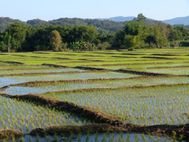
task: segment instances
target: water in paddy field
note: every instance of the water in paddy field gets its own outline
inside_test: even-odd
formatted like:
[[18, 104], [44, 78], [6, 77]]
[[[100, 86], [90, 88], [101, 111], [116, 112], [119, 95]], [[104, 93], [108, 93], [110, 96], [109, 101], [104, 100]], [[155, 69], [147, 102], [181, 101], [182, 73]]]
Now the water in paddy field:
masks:
[[95, 73], [97, 72], [92, 72], [90, 73], [82, 73], [64, 74], [55, 74], [33, 75], [15, 76], [0, 77], [0, 87], [2, 87], [8, 85], [20, 83], [35, 81], [51, 81], [68, 80], [76, 80], [80, 79], [84, 80], [89, 79], [103, 79], [120, 78], [126, 78], [135, 77], [138, 75], [127, 74], [123, 73], [107, 72], [103, 72]]
[[[64, 80], [64, 73], [67, 74], [67, 73], [72, 72], [78, 72], [78, 74], [82, 72], [83, 72], [83, 70], [70, 68], [57, 68], [59, 69], [53, 68], [48, 68], [36, 69], [38, 68], [29, 70], [27, 67], [26, 70], [23, 66], [23, 68], [19, 68], [19, 69], [20, 70], [14, 69], [18, 67], [17, 66], [9, 68], [8, 67], [10, 66], [7, 66], [7, 70], [3, 68], [4, 69], [0, 68], [0, 76], [2, 75], [6, 75], [1, 77], [0, 78], [0, 88], [5, 86], [13, 84], [22, 83], [30, 81], [47, 80], [50, 78], [49, 80], [53, 80], [53, 77], [55, 77], [54, 80], [59, 80], [63, 78]], [[23, 72], [23, 74], [28, 73], [41, 73], [41, 75], [34, 76], [30, 75], [22, 75]], [[56, 75], [47, 75], [49, 74], [43, 75], [43, 73], [53, 73]], [[11, 74], [19, 74], [20, 72], [20, 75], [16, 76], [8, 76]], [[35, 66], [31, 67], [34, 68], [35, 68]], [[68, 76], [70, 74], [66, 75]], [[59, 73], [61, 74], [58, 74]]]
[[14, 96], [15, 95], [24, 95], [30, 94], [34, 94], [38, 93], [36, 94], [48, 92], [48, 89], [39, 88], [27, 87], [18, 87], [14, 86], [16, 87], [10, 87], [8, 88], [4, 91], [2, 91], [6, 93], [6, 94]]
[[0, 88], [5, 86], [8, 85], [18, 83], [17, 81], [11, 78], [0, 78]]
[[56, 91], [65, 90], [70, 91], [68, 90], [80, 89], [99, 88], [113, 88], [124, 87], [143, 86], [160, 85], [164, 84], [167, 85], [171, 84], [172, 85], [180, 84], [180, 83], [184, 84], [189, 83], [189, 78], [187, 77], [161, 77], [139, 78], [136, 77], [132, 79], [120, 80], [112, 80], [97, 82], [83, 83], [79, 82], [78, 83], [74, 82], [64, 83], [60, 83], [49, 85], [51, 84], [44, 85], [39, 83], [38, 86], [25, 87], [19, 86], [11, 86], [7, 88], [4, 89], [3, 92], [10, 95], [18, 95], [35, 94], [39, 94], [43, 93]]
[[176, 142], [176, 140], [174, 141], [173, 139], [166, 137], [149, 136], [149, 135], [136, 134], [116, 133], [103, 133], [101, 134], [85, 134], [73, 135], [75, 134], [61, 136], [57, 135], [51, 136], [46, 136], [42, 137], [38, 136], [30, 136], [28, 135], [24, 137], [19, 139], [19, 140], [27, 142], [174, 142], [172, 141]]

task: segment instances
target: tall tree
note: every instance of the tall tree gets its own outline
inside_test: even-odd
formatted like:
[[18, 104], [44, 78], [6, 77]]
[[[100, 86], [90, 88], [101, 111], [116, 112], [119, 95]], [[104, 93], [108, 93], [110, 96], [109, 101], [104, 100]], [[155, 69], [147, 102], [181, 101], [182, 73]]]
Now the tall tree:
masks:
[[9, 50], [10, 51], [20, 51], [21, 49], [22, 43], [25, 41], [26, 35], [27, 30], [28, 26], [22, 23], [14, 23], [12, 24], [6, 29], [5, 34], [5, 38], [7, 42], [6, 43]]
[[61, 51], [62, 49], [62, 39], [60, 34], [57, 30], [53, 30], [51, 33], [50, 38], [50, 48], [54, 51]]
[[1, 41], [0, 45], [1, 47], [0, 46], [1, 50], [2, 51], [10, 52], [11, 50], [11, 42], [12, 38], [9, 32], [6, 32], [2, 34], [1, 37]]

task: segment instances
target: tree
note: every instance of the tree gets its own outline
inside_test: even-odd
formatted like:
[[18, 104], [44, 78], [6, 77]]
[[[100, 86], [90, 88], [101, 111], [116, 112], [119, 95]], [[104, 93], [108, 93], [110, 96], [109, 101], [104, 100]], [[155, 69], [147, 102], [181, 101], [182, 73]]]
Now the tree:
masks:
[[102, 42], [104, 43], [99, 43], [97, 46], [97, 47], [99, 50], [103, 50], [110, 49], [111, 45], [107, 42]]
[[170, 35], [171, 27], [165, 24], [159, 22], [146, 19], [142, 14], [139, 14], [137, 18], [134, 20], [126, 23], [124, 28], [115, 35], [113, 46], [115, 47], [116, 44], [116, 49], [119, 48], [139, 48], [154, 47], [159, 48], [166, 47], [168, 44], [168, 39]]
[[8, 52], [13, 51], [20, 51], [21, 49], [22, 43], [25, 41], [26, 35], [27, 30], [28, 26], [22, 23], [14, 23], [12, 24], [5, 30], [4, 34], [5, 38], [4, 36], [6, 42], [5, 43], [8, 49]]
[[57, 30], [53, 30], [51, 33], [50, 38], [50, 46], [53, 51], [61, 51], [62, 49], [62, 39], [60, 34]]
[[139, 15], [138, 13], [137, 19], [138, 21], [142, 21], [146, 19], [146, 18], [141, 12]]
[[112, 47], [115, 49], [126, 48], [125, 43], [124, 45], [125, 36], [125, 32], [121, 30], [117, 32], [113, 40]]
[[11, 50], [11, 42], [12, 38], [9, 32], [5, 32], [3, 37], [3, 41], [1, 43], [3, 52], [4, 51], [10, 52]]
[[70, 47], [73, 51], [92, 51], [96, 49], [96, 46], [93, 44], [89, 42], [81, 41], [76, 41], [78, 42], [73, 42]]
[[148, 46], [153, 47], [157, 44], [156, 37], [155, 36], [151, 34], [152, 35], [148, 35], [145, 39], [145, 42]]
[[159, 48], [166, 47], [168, 44], [168, 40], [165, 33], [164, 33], [162, 28], [160, 26], [156, 26], [154, 30], [155, 35], [157, 43], [156, 41], [156, 47]]
[[[173, 47], [181, 45], [185, 45], [186, 41], [189, 41], [189, 29], [185, 26], [180, 25], [174, 26], [169, 25], [156, 21], [145, 18], [145, 16], [141, 14], [136, 18], [132, 21], [126, 22], [122, 30], [116, 32], [112, 32], [100, 29], [101, 26], [109, 26], [107, 24], [103, 25], [103, 23], [97, 23], [94, 25], [100, 25], [95, 27], [88, 24], [82, 26], [76, 22], [76, 25], [69, 24], [69, 20], [67, 26], [45, 24], [33, 26], [18, 22], [12, 24], [5, 30], [0, 33], [0, 51], [6, 52], [27, 51], [47, 51], [49, 50], [60, 51], [64, 49], [69, 49], [79, 51], [85, 51], [101, 49], [119, 49], [142, 48], [148, 48], [152, 47], [157, 48], [168, 47]], [[88, 22], [90, 23], [90, 19]]]
[[76, 26], [72, 28], [71, 28], [69, 32], [69, 34], [67, 34], [67, 40], [69, 43], [81, 41], [94, 43], [97, 38], [98, 34], [97, 29], [95, 27], [91, 26]]

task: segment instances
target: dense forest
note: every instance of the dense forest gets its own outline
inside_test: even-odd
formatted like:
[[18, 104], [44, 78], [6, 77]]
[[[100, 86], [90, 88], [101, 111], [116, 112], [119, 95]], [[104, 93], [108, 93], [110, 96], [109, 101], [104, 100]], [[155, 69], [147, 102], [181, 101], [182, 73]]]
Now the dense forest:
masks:
[[26, 23], [16, 20], [11, 22], [7, 19], [8, 23], [1, 28], [0, 37], [0, 51], [5, 52], [30, 51], [62, 51], [66, 50], [83, 51], [113, 49], [153, 48], [175, 47], [182, 46], [189, 46], [189, 28], [181, 25], [173, 26], [165, 24], [161, 22], [148, 19], [141, 14], [140, 14], [134, 20], [123, 23], [119, 22], [114, 22], [107, 20], [93, 20], [85, 19], [87, 20], [75, 19], [60, 19], [48, 22], [40, 20], [33, 20]]
[[[22, 22], [22, 21], [9, 18], [6, 18], [0, 17], [0, 30], [1, 32], [5, 30], [9, 25], [16, 22], [23, 23], [27, 24], [31, 26], [49, 25], [54, 26], [85, 26], [89, 25], [97, 27], [99, 29], [103, 29], [109, 31], [115, 31], [119, 30], [124, 27], [125, 22], [115, 22], [110, 19], [89, 19], [71, 18], [62, 18], [54, 20], [46, 21], [38, 19], [29, 20], [26, 22]], [[129, 18], [128, 20], [130, 20]]]

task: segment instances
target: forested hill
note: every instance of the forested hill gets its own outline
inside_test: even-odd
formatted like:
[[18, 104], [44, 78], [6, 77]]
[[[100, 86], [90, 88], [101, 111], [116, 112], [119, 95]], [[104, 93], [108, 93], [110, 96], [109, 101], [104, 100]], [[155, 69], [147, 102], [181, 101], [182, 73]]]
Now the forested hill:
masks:
[[112, 17], [108, 19], [115, 22], [124, 22], [131, 21], [135, 18], [137, 17], [132, 16], [126, 17], [120, 16], [116, 16], [118, 17]]
[[62, 18], [60, 19], [49, 21], [50, 24], [55, 25], [70, 25], [74, 26], [81, 25], [91, 25], [96, 27], [102, 29], [110, 31], [117, 31], [123, 28], [124, 24], [124, 22], [115, 22], [108, 20], [92, 19], [85, 19], [73, 18], [69, 19], [71, 18]]
[[185, 16], [187, 17], [179, 17], [167, 20], [164, 21], [165, 23], [173, 25], [189, 25], [189, 16]]
[[[114, 17], [107, 19], [90, 19], [72, 18], [62, 18], [54, 20], [46, 21], [39, 19], [28, 20], [27, 22], [22, 21], [14, 19], [12, 19], [8, 17], [0, 17], [0, 32], [2, 32], [11, 24], [17, 22], [25, 23], [29, 25], [35, 26], [44, 25], [52, 25], [65, 26], [69, 25], [70, 26], [85, 26], [89, 25], [97, 27], [98, 29], [115, 32], [116, 31], [121, 30], [127, 22], [132, 20], [136, 17]], [[147, 23], [154, 23], [155, 20], [148, 19]], [[185, 27], [189, 27], [189, 25]]]
[[0, 17], [0, 32], [4, 31], [10, 24], [17, 22], [21, 22], [21, 21], [13, 19], [6, 17]]
[[189, 46], [189, 29], [182, 25], [172, 26], [164, 23], [160, 21], [156, 21], [151, 19], [146, 18], [143, 14], [139, 14], [138, 16], [131, 21], [120, 23], [114, 22], [107, 20], [76, 19], [78, 18], [72, 19], [67, 18], [50, 21], [44, 21], [37, 19], [26, 22], [22, 22], [18, 21], [15, 23], [11, 24], [11, 22], [15, 22], [8, 19], [5, 23], [0, 34], [0, 52], [6, 52], [29, 51], [47, 51], [51, 50], [56, 51], [70, 50], [79, 51], [95, 50], [116, 49], [127, 49], [150, 48], [157, 48], [185, 46]]
[[[52, 25], [65, 26], [69, 25], [70, 26], [85, 26], [89, 25], [94, 26], [100, 29], [108, 31], [117, 31], [123, 28], [123, 27], [125, 23], [123, 22], [116, 22], [109, 20], [92, 19], [88, 19], [72, 18], [62, 18], [58, 19], [49, 21], [39, 20], [41, 19], [36, 19], [30, 20], [26, 22], [29, 25], [35, 26], [44, 25]], [[1, 17], [0, 20], [0, 32], [4, 31], [9, 25], [15, 22], [21, 22], [25, 23], [25, 22], [17, 20], [16, 20], [9, 18], [5, 18]]]

